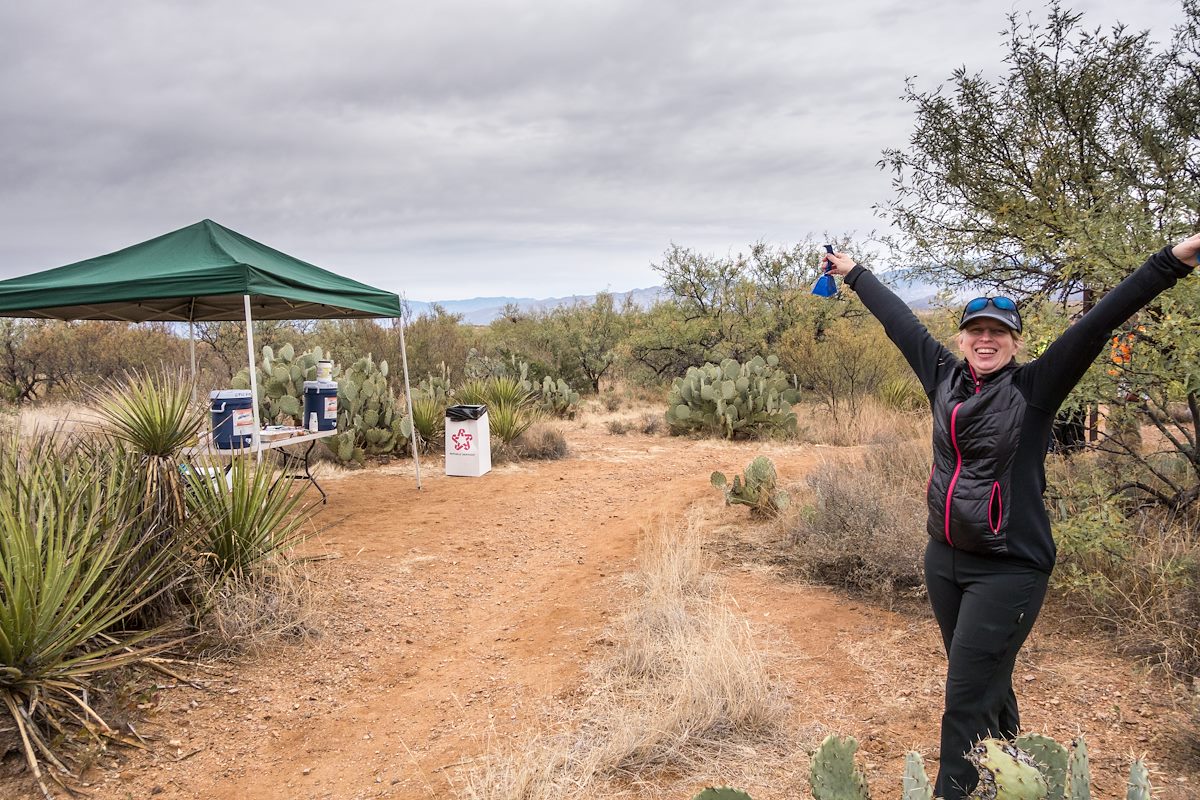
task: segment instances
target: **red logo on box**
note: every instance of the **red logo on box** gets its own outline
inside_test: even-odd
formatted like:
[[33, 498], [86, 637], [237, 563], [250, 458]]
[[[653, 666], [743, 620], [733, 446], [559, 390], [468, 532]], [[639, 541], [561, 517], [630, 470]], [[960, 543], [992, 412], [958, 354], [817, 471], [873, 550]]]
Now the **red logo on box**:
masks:
[[466, 432], [465, 428], [460, 428], [458, 432], [451, 436], [455, 451], [469, 451], [471, 447], [471, 443], [474, 436]]

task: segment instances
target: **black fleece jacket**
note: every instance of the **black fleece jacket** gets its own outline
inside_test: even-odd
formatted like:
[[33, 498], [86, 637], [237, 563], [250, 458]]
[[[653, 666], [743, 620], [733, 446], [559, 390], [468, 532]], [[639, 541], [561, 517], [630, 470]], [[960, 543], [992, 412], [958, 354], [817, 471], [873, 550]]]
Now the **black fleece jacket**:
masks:
[[[1018, 562], [1048, 573], [1054, 568], [1056, 552], [1043, 499], [1045, 488], [1044, 461], [1056, 413], [1067, 396], [1108, 342], [1112, 332], [1159, 294], [1190, 273], [1193, 268], [1174, 257], [1169, 247], [1161, 250], [1112, 290], [1046, 349], [1041, 357], [1021, 365], [1014, 362], [980, 381], [985, 389], [988, 379], [1012, 372], [1012, 383], [1026, 404], [1023, 414], [1013, 416], [1021, 421], [1011, 473], [1010, 499], [1006, 509], [1007, 553], [995, 557]], [[862, 266], [856, 266], [846, 275], [845, 284], [855, 291], [905, 357], [932, 402], [942, 382], [972, 380], [965, 361], [957, 358], [930, 334], [903, 301]], [[935, 450], [948, 445], [934, 441]]]

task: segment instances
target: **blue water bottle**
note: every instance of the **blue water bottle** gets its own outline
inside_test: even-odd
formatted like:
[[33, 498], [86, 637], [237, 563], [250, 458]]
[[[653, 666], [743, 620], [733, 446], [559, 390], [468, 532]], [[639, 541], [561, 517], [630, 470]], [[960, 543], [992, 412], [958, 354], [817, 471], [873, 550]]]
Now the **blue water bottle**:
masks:
[[[812, 294], [822, 297], [831, 297], [837, 295], [837, 288], [835, 280], [830, 271], [833, 266], [823, 259], [822, 263], [826, 264], [823, 273], [817, 280], [812, 289]], [[831, 254], [834, 252], [833, 245], [825, 244], [826, 253]]]

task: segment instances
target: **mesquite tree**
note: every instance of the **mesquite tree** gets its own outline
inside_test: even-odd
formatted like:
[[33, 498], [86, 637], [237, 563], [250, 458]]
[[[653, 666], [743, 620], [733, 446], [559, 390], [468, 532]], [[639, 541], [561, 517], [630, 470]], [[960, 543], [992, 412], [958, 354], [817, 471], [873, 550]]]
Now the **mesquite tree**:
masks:
[[[894, 199], [878, 208], [904, 235], [893, 242], [896, 252], [919, 273], [950, 286], [977, 285], [1024, 300], [1081, 298], [1085, 308], [1116, 284], [1150, 253], [1200, 228], [1200, 139], [1196, 113], [1200, 98], [1200, 0], [1183, 0], [1183, 19], [1168, 44], [1158, 46], [1146, 32], [1086, 27], [1081, 15], [1050, 4], [1045, 24], [1011, 15], [1005, 36], [1007, 72], [994, 79], [958, 68], [947, 85], [923, 92], [910, 81], [904, 94], [917, 116], [909, 147], [884, 151], [880, 166], [893, 172]], [[1130, 403], [1146, 411], [1168, 444], [1166, 454], [1145, 452], [1138, 443], [1116, 441], [1114, 448], [1137, 460], [1141, 470], [1124, 482], [1164, 505], [1179, 508], [1200, 498], [1200, 323], [1200, 290], [1194, 277], [1152, 304], [1138, 319], [1141, 356], [1129, 364], [1113, 364], [1105, 351], [1072, 402], [1127, 410]], [[1189, 405], [1192, 414], [1169, 413], [1174, 403]], [[1163, 457], [1176, 465], [1165, 469]]]

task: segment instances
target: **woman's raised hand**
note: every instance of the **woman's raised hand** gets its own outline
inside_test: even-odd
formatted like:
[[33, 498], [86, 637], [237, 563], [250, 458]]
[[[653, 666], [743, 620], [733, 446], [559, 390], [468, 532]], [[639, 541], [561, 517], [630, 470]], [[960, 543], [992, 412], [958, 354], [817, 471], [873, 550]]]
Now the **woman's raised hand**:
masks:
[[1200, 232], [1183, 240], [1172, 248], [1172, 253], [1176, 258], [1185, 263], [1197, 267], [1198, 259], [1200, 255]]
[[824, 255], [824, 261], [830, 266], [829, 273], [843, 277], [857, 264], [848, 254], [841, 252], [832, 253]]

